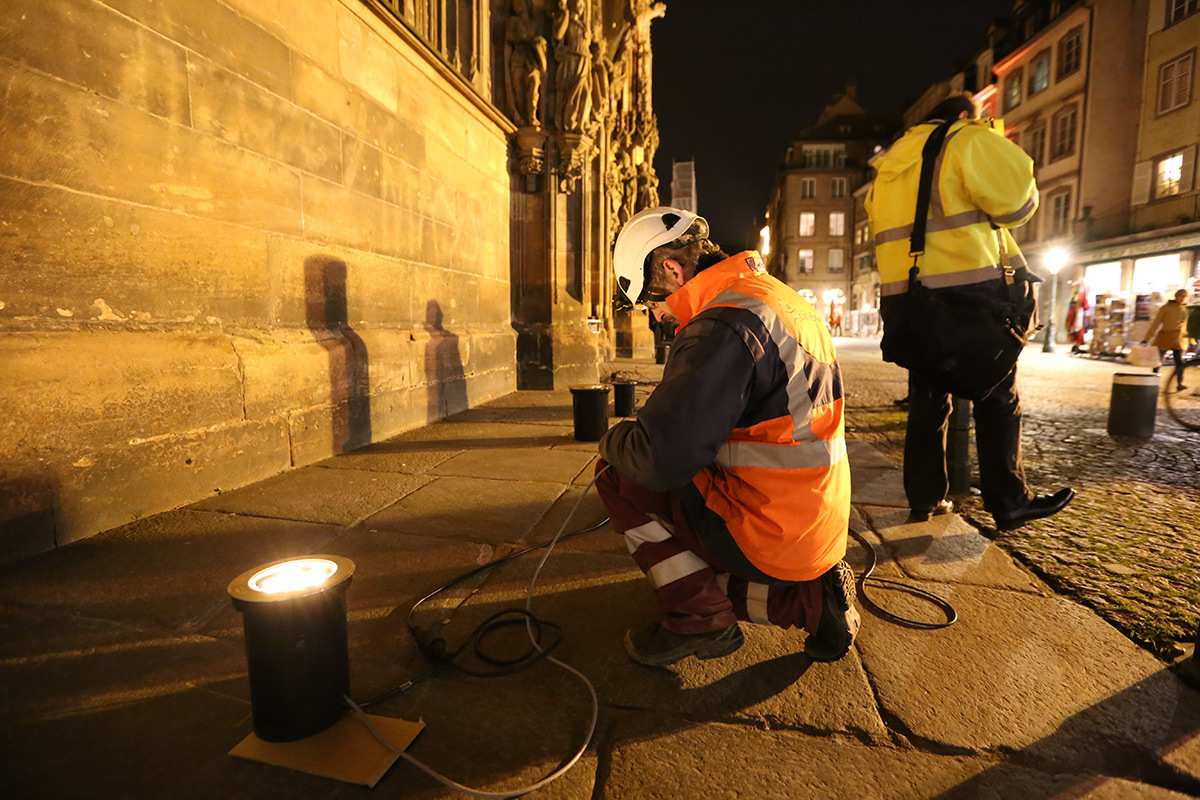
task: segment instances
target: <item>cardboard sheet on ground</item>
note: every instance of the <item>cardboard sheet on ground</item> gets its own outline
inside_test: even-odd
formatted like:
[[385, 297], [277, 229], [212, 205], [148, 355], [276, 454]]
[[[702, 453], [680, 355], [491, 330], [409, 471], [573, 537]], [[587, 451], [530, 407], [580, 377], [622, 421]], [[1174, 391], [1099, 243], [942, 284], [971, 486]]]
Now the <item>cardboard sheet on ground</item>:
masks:
[[[377, 741], [362, 721], [349, 714], [327, 730], [299, 741], [274, 743], [263, 741], [253, 732], [231, 750], [230, 755], [366, 786], [373, 788], [399, 757]], [[379, 733], [398, 750], [405, 750], [425, 726], [423, 719], [416, 722], [372, 715], [367, 715]]]

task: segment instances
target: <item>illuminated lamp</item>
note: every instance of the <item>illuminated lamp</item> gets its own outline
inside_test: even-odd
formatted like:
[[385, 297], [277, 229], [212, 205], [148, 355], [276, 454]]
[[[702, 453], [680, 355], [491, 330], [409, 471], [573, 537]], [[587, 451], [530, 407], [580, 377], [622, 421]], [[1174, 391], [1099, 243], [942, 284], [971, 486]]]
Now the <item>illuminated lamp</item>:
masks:
[[255, 734], [267, 742], [288, 742], [314, 735], [336, 723], [346, 710], [342, 696], [349, 696], [349, 662], [345, 594], [355, 570], [352, 560], [329, 554], [279, 560], [244, 572], [227, 586], [235, 609], [242, 614]]

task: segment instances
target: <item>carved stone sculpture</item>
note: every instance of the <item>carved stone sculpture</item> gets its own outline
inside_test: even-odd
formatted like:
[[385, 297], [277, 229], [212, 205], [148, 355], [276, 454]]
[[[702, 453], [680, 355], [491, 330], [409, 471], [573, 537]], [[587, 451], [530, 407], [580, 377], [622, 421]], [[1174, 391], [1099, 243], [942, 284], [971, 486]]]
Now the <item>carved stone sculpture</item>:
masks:
[[558, 64], [556, 83], [558, 98], [555, 122], [561, 132], [580, 132], [590, 116], [591, 88], [591, 34], [584, 15], [583, 0], [558, 0], [558, 8], [554, 20], [553, 33], [556, 44], [555, 54]]
[[541, 128], [540, 100], [541, 88], [547, 68], [547, 42], [540, 32], [538, 23], [530, 13], [530, 0], [512, 0], [512, 14], [505, 23], [505, 40], [506, 88], [510, 117], [521, 127]]

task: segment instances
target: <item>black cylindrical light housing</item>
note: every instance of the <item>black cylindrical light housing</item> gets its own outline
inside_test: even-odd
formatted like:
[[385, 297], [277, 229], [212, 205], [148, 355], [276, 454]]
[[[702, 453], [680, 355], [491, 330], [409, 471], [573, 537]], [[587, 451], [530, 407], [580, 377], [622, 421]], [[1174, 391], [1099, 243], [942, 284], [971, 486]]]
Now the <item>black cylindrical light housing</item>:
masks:
[[335, 723], [346, 712], [343, 697], [350, 694], [348, 642], [345, 595], [354, 571], [354, 562], [340, 556], [320, 555], [280, 560], [248, 570], [227, 587], [235, 608], [242, 614], [255, 733], [265, 741], [280, 742], [297, 740], [318, 733]]

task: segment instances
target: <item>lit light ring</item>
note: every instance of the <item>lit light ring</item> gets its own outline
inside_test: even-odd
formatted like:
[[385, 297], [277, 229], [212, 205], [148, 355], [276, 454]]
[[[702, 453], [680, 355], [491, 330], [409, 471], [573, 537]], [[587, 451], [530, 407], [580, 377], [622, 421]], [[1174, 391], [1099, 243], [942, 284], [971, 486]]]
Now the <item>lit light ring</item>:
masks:
[[338, 566], [335, 562], [325, 559], [307, 558], [287, 562], [263, 569], [249, 579], [248, 584], [252, 590], [270, 594], [299, 591], [304, 589], [315, 588], [323, 584], [337, 572]]
[[260, 565], [243, 573], [228, 585], [228, 592], [236, 603], [271, 603], [320, 593], [349, 582], [355, 570], [355, 564], [350, 560], [341, 556], [322, 554], [288, 558]]

